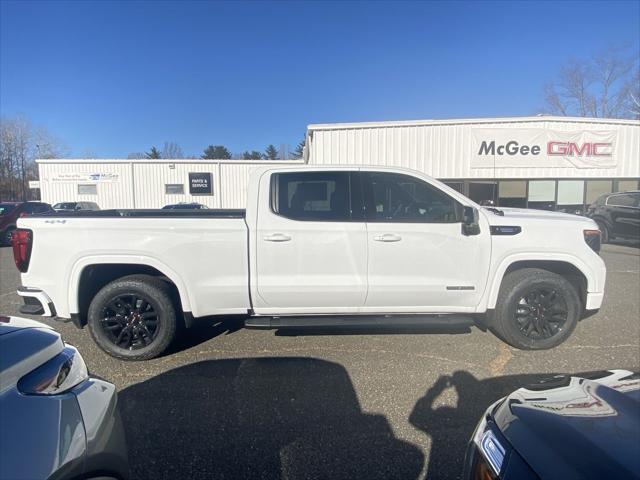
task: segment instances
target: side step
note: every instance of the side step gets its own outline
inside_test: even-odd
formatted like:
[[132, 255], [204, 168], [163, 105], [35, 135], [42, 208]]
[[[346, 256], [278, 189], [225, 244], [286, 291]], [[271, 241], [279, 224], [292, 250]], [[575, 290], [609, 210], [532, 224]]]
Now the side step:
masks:
[[473, 317], [453, 314], [445, 315], [359, 315], [335, 316], [331, 315], [311, 316], [302, 316], [264, 317], [260, 316], [248, 318], [244, 322], [245, 328], [252, 329], [271, 329], [329, 327], [333, 328], [380, 327], [384, 328], [407, 327], [469, 327], [475, 324]]

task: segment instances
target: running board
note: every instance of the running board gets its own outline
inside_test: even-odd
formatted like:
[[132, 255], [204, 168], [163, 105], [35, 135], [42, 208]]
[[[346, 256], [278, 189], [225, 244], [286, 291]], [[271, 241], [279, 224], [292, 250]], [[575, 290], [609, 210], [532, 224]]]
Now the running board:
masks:
[[471, 316], [452, 315], [367, 315], [335, 316], [331, 315], [313, 316], [291, 316], [275, 317], [261, 316], [248, 318], [243, 322], [246, 329], [280, 329], [285, 328], [342, 327], [346, 328], [363, 327], [385, 327], [389, 328], [402, 327], [468, 327], [476, 324]]

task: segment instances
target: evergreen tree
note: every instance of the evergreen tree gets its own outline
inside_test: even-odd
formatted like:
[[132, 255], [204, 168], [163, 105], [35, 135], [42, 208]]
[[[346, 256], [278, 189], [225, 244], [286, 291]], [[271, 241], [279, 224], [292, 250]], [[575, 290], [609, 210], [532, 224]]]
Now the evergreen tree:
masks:
[[243, 152], [242, 158], [245, 160], [259, 160], [263, 158], [263, 154], [261, 152], [253, 150], [254, 151], [247, 151]]
[[264, 158], [268, 160], [274, 160], [278, 159], [278, 151], [274, 145], [270, 144], [266, 149], [264, 154]]
[[204, 151], [201, 157], [203, 159], [231, 159], [231, 154], [228, 149], [224, 146], [220, 145], [209, 145]]
[[150, 151], [145, 153], [147, 159], [158, 159], [162, 158], [161, 156], [161, 152], [154, 146], [153, 145]]
[[295, 150], [293, 151], [292, 156], [295, 159], [300, 159], [302, 158], [304, 153], [305, 141], [306, 139], [302, 138], [304, 139], [298, 143]]

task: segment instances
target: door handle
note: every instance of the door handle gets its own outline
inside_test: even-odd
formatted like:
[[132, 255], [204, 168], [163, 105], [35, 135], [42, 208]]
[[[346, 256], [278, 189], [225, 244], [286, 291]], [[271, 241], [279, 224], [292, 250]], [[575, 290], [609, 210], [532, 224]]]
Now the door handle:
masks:
[[392, 234], [388, 233], [386, 234], [378, 235], [373, 237], [374, 241], [387, 242], [397, 242], [402, 240], [402, 237], [396, 234]]
[[275, 233], [264, 237], [265, 242], [266, 241], [275, 242], [284, 242], [289, 241], [291, 240], [291, 236], [285, 234], [279, 233]]

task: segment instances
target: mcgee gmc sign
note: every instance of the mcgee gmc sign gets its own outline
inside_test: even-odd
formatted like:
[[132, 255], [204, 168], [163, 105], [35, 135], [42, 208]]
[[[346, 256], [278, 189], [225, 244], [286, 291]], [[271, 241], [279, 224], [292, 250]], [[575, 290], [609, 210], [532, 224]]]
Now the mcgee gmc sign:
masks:
[[540, 128], [474, 128], [472, 130], [473, 152], [471, 162], [471, 168], [537, 168], [542, 167], [565, 168], [612, 168], [616, 166], [615, 151], [617, 131], [557, 131]]
[[[599, 157], [597, 156], [608, 157], [612, 156], [612, 143], [595, 143], [587, 142], [580, 144], [572, 142], [550, 141], [546, 145], [546, 155]], [[496, 141], [482, 141], [477, 155], [539, 155], [542, 148], [538, 145], [529, 146], [520, 144], [514, 140], [502, 145], [496, 145]]]

